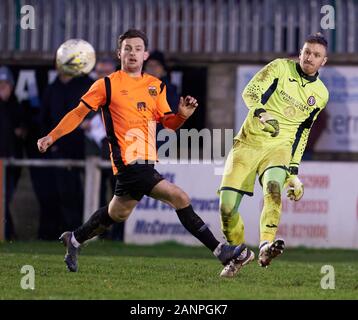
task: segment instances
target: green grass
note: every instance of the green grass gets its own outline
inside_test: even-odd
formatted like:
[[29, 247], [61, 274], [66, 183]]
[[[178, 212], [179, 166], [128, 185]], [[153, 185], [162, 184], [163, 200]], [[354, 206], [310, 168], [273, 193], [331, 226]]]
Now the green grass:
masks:
[[[0, 243], [0, 299], [358, 299], [358, 252], [351, 250], [329, 250], [289, 249], [267, 269], [260, 268], [256, 261], [243, 268], [235, 279], [223, 279], [218, 276], [222, 267], [207, 249], [200, 247], [188, 247], [170, 243], [152, 246], [135, 246], [112, 242], [97, 241], [91, 243], [82, 250], [79, 261], [79, 273], [71, 273], [67, 271], [63, 262], [64, 249], [59, 243], [39, 242]], [[23, 290], [20, 286], [21, 278], [25, 275], [20, 272], [22, 265], [32, 265], [35, 270], [35, 290]], [[320, 285], [323, 275], [320, 271], [323, 265], [333, 265], [335, 272], [335, 290], [323, 290]]]

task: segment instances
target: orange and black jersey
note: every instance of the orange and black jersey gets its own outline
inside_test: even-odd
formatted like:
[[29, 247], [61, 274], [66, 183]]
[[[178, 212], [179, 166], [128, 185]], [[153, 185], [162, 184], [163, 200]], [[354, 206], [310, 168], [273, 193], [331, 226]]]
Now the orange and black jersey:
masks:
[[140, 160], [157, 161], [156, 146], [156, 123], [162, 120], [167, 115], [172, 113], [166, 99], [166, 87], [159, 79], [144, 73], [139, 77], [133, 78], [123, 71], [118, 71], [113, 73], [106, 79], [100, 79], [96, 81], [85, 95], [83, 95], [81, 101], [90, 109], [96, 111], [102, 106], [102, 115], [110, 145], [112, 165], [115, 175], [122, 166]]
[[166, 87], [160, 80], [147, 74], [143, 74], [139, 77], [133, 78], [123, 71], [118, 71], [113, 73], [108, 77], [96, 81], [82, 98], [78, 106], [66, 114], [55, 128], [48, 134], [54, 142], [58, 139], [74, 130], [83, 120], [91, 110], [97, 111], [101, 107], [103, 120], [106, 128], [107, 136], [110, 146], [113, 171], [116, 175], [125, 165], [142, 160], [153, 162], [157, 160], [156, 147], [156, 124], [159, 120], [165, 128], [176, 130], [185, 122], [186, 118], [179, 113], [173, 115], [166, 99]]

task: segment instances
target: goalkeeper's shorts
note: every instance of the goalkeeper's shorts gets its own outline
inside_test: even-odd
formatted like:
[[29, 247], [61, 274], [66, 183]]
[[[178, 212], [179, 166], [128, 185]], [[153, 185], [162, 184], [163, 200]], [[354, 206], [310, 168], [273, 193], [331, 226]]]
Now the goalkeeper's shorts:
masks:
[[236, 139], [234, 145], [232, 148], [225, 163], [225, 167], [219, 191], [226, 190], [230, 190], [240, 192], [252, 196], [253, 194], [256, 175], [258, 175], [260, 183], [263, 173], [268, 169], [274, 167], [281, 167], [287, 171], [291, 160], [291, 151], [292, 147], [288, 145], [271, 146], [253, 146], [245, 144], [237, 140]]

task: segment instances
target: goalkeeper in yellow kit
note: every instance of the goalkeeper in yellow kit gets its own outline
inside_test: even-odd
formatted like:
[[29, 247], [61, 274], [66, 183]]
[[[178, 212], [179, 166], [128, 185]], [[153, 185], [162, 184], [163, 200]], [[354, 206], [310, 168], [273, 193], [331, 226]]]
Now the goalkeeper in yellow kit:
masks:
[[[220, 206], [222, 230], [230, 244], [239, 244], [244, 243], [244, 225], [238, 209], [244, 194], [252, 196], [257, 174], [263, 190], [264, 204], [260, 220], [259, 265], [265, 267], [269, 265], [271, 260], [283, 252], [285, 244], [283, 240], [275, 238], [281, 215], [281, 193], [284, 187], [288, 188], [287, 195], [292, 200], [299, 201], [303, 195], [303, 186], [298, 177], [298, 168], [306, 145], [310, 130], [314, 121], [327, 104], [329, 94], [325, 86], [318, 77], [318, 69], [327, 62], [327, 42], [321, 33], [308, 36], [300, 53], [298, 62], [287, 59], [277, 59], [268, 64], [253, 77], [244, 90], [242, 97], [249, 111], [244, 123], [234, 140], [234, 144], [226, 161], [225, 168], [220, 188]], [[222, 277], [232, 277], [238, 272], [240, 268], [254, 259], [254, 253], [247, 248], [239, 257], [230, 261], [221, 272]]]

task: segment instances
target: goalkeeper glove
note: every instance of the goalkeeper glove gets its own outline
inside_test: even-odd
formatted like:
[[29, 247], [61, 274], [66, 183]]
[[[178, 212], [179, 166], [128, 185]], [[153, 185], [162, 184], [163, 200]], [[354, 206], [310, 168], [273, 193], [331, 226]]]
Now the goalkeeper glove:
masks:
[[296, 174], [294, 174], [290, 173], [287, 178], [284, 186], [288, 188], [287, 192], [287, 196], [290, 200], [299, 201], [302, 197], [304, 193], [304, 187], [302, 183]]
[[272, 137], [274, 137], [278, 136], [279, 132], [279, 122], [270, 115], [265, 109], [261, 108], [254, 110], [254, 117], [258, 117], [262, 125], [263, 123], [263, 131], [268, 132], [270, 133]]

